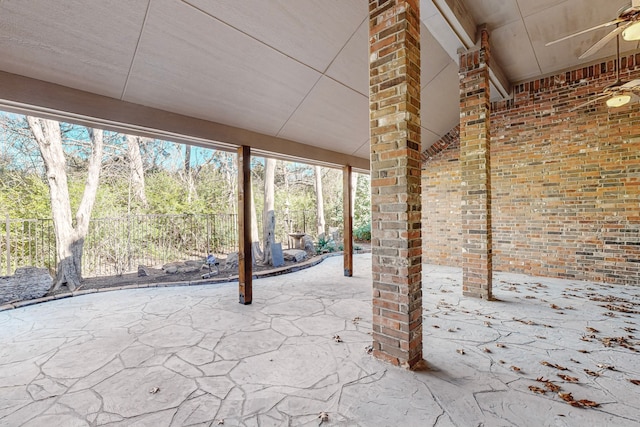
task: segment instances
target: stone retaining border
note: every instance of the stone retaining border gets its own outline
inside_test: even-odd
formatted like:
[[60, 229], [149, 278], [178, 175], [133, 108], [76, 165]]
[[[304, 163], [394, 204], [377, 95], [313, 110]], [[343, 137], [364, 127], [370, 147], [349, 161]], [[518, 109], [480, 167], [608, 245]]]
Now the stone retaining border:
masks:
[[[101, 288], [83, 289], [71, 292], [66, 292], [34, 299], [8, 303], [0, 306], [0, 312], [33, 305], [48, 302], [54, 300], [62, 299], [94, 293], [146, 288], [174, 287], [183, 286], [194, 286], [233, 282], [238, 280], [238, 275], [222, 278], [200, 279], [189, 281], [168, 282], [137, 284]], [[271, 270], [255, 273], [252, 277], [256, 279], [295, 272], [315, 266], [327, 258], [335, 256], [342, 256], [343, 252], [336, 252], [321, 255], [310, 260], [289, 266], [285, 267], [281, 267]], [[364, 253], [364, 251], [358, 251], [358, 253]]]

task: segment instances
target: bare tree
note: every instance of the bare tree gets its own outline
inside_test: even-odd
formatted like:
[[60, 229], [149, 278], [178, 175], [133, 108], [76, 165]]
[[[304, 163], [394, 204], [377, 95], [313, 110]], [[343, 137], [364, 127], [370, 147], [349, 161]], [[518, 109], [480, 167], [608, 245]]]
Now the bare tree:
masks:
[[263, 227], [263, 264], [273, 264], [272, 251], [272, 246], [275, 242], [275, 178], [276, 160], [274, 159], [267, 158], [265, 163], [264, 196]]
[[140, 138], [136, 136], [126, 135], [127, 149], [130, 167], [130, 177], [131, 189], [135, 198], [136, 198], [141, 202], [144, 207], [148, 206], [145, 189], [144, 172], [143, 164], [140, 149]]
[[59, 122], [27, 116], [27, 121], [39, 147], [44, 162], [48, 185], [49, 185], [58, 261], [56, 277], [51, 291], [57, 290], [62, 284], [66, 284], [71, 291], [80, 286], [82, 278], [82, 255], [84, 240], [88, 232], [89, 222], [95, 199], [99, 181], [103, 148], [103, 130], [89, 129], [89, 134], [92, 145], [92, 150], [89, 158], [86, 184], [81, 201], [75, 216], [76, 224], [73, 224], [66, 169], [66, 161], [62, 145], [62, 136]]
[[322, 171], [320, 166], [316, 165], [315, 168], [315, 182], [316, 198], [317, 220], [317, 235], [320, 236], [324, 234], [326, 225], [324, 213], [324, 209], [322, 179]]

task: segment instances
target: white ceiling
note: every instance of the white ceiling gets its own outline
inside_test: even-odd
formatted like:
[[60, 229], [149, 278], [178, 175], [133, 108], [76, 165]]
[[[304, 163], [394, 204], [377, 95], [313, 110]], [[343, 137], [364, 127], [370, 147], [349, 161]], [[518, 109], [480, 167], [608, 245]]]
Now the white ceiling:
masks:
[[[365, 159], [369, 157], [368, 82], [368, 1], [360, 0], [105, 0], [90, 2], [83, 0], [0, 0], [0, 70], [100, 95], [229, 126]], [[485, 23], [490, 30], [493, 58], [512, 84], [615, 54], [615, 42], [584, 62], [577, 57], [607, 32], [604, 28], [546, 48], [546, 42], [614, 18], [626, 0], [465, 0], [464, 5], [477, 25]], [[422, 105], [423, 147], [431, 145], [459, 122], [457, 51], [462, 45], [443, 16], [441, 4], [463, 0], [422, 0]], [[622, 43], [623, 51], [639, 49], [637, 43]], [[286, 151], [286, 147], [274, 147], [274, 151]], [[0, 84], [0, 105], [4, 91]]]

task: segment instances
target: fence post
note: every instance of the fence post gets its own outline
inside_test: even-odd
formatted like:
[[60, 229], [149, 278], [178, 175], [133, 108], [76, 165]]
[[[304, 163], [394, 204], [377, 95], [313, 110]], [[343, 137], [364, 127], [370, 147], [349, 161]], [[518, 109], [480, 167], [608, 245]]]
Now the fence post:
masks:
[[8, 213], [6, 216], [6, 240], [7, 262], [7, 276], [11, 276], [11, 257], [10, 236], [10, 218]]

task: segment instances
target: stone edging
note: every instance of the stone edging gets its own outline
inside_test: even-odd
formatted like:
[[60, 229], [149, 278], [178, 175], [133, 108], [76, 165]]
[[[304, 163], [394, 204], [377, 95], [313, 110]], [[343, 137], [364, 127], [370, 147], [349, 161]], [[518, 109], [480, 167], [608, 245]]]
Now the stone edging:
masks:
[[[238, 275], [222, 278], [200, 279], [189, 281], [167, 282], [139, 284], [135, 284], [111, 287], [86, 289], [45, 296], [40, 298], [9, 303], [0, 306], [0, 312], [56, 300], [89, 294], [133, 289], [170, 287], [203, 285], [232, 282], [238, 280]], [[308, 261], [286, 267], [282, 267], [253, 274], [254, 279], [279, 275], [299, 271], [316, 265], [330, 257], [343, 255], [342, 251], [320, 255]]]

